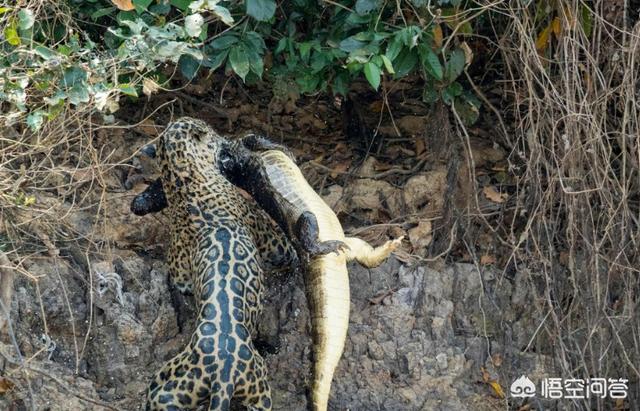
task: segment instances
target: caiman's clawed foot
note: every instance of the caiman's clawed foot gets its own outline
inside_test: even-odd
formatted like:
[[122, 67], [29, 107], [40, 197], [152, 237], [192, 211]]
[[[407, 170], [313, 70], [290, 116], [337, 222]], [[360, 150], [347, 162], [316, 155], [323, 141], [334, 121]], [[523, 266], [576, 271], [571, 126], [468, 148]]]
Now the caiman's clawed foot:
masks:
[[374, 248], [365, 241], [354, 237], [346, 237], [345, 242], [349, 245], [350, 250], [347, 254], [347, 261], [355, 260], [362, 265], [368, 268], [376, 267], [386, 260], [392, 252], [399, 248], [404, 237], [404, 235], [396, 239], [387, 241], [385, 244]]
[[388, 247], [391, 251], [392, 252], [398, 249], [400, 246], [405, 236], [401, 236], [397, 238], [396, 239], [387, 241], [383, 247]]
[[307, 251], [309, 252], [311, 257], [320, 256], [332, 253], [340, 254], [340, 252], [346, 253], [351, 249], [347, 244], [342, 241], [336, 240], [328, 240], [330, 241], [319, 242], [311, 245]]

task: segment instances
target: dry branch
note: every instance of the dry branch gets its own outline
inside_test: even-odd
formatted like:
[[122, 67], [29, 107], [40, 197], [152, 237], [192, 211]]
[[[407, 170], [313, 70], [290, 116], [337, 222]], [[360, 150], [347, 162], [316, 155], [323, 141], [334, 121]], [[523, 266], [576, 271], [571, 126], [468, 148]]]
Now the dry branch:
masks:
[[6, 312], [0, 313], [0, 333], [5, 332], [5, 328], [10, 320], [10, 313], [11, 301], [13, 293], [13, 286], [15, 275], [15, 273], [12, 265], [5, 253], [0, 250], [0, 301], [2, 301], [2, 307], [6, 308]]

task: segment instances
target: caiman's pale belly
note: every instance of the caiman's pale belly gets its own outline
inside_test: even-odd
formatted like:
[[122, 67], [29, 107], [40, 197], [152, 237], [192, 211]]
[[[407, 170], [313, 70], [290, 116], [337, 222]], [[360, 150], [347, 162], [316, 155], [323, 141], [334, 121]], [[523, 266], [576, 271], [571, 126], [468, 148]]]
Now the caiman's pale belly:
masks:
[[[332, 378], [343, 351], [349, 321], [350, 301], [349, 280], [346, 265], [346, 258], [343, 252], [331, 253], [313, 258], [308, 265], [305, 280], [310, 307], [313, 337], [314, 367], [314, 376], [312, 384], [312, 395], [313, 411], [326, 411]], [[335, 214], [316, 192], [311, 187], [291, 159], [279, 151], [266, 151], [262, 156], [270, 183], [295, 211], [288, 216], [294, 223], [304, 211], [311, 211], [318, 221], [319, 241], [345, 240], [343, 229]]]
[[329, 207], [307, 182], [297, 166], [287, 157], [281, 151], [268, 151], [262, 154], [264, 161], [267, 174], [273, 187], [277, 187], [279, 192], [290, 204], [294, 205], [297, 210], [293, 220], [295, 222], [302, 212], [309, 211], [315, 215], [319, 224], [319, 241], [340, 240], [344, 240], [344, 232], [340, 223], [335, 214]]

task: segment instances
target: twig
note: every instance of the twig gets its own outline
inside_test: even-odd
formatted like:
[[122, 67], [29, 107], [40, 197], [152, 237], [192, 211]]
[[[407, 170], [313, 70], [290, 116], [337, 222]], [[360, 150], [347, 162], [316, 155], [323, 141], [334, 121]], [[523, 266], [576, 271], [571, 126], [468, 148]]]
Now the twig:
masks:
[[219, 117], [224, 118], [228, 118], [228, 112], [225, 110], [215, 105], [202, 100], [198, 98], [193, 97], [181, 91], [173, 92], [176, 94], [182, 99], [186, 100], [193, 104], [197, 107], [201, 107], [203, 106], [209, 108], [215, 112]]
[[383, 172], [372, 175], [365, 175], [357, 174], [346, 171], [340, 171], [334, 170], [328, 167], [318, 163], [312, 160], [307, 163], [317, 168], [321, 169], [330, 173], [335, 173], [339, 174], [346, 175], [360, 179], [372, 179], [377, 180], [385, 178], [395, 174], [402, 175], [408, 175], [413, 174], [420, 170], [423, 167], [427, 160], [427, 157], [423, 157], [410, 169], [393, 168]]
[[[0, 301], [2, 301], [4, 307], [10, 308], [12, 299], [15, 273], [11, 263], [6, 255], [3, 251], [0, 251]], [[8, 308], [5, 313], [4, 309], [0, 318], [0, 332], [4, 331], [7, 324], [11, 322], [10, 315], [10, 311]]]

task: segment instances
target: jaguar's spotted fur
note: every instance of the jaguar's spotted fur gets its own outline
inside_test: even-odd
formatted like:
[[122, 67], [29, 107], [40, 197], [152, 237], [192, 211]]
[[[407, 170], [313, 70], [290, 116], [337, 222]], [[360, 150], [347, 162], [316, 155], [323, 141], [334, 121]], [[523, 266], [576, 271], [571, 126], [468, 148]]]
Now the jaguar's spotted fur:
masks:
[[171, 240], [168, 256], [172, 281], [183, 291], [190, 290], [194, 293], [199, 311], [197, 327], [187, 347], [167, 363], [156, 375], [148, 390], [147, 410], [174, 410], [193, 409], [206, 403], [210, 410], [228, 410], [232, 397], [238, 397], [250, 410], [271, 410], [271, 398], [264, 361], [252, 345], [252, 337], [255, 333], [262, 295], [261, 264], [283, 265], [294, 262], [295, 252], [283, 235], [256, 205], [242, 197], [238, 190], [221, 175], [219, 169], [220, 155], [228, 141], [220, 137], [202, 121], [188, 118], [182, 118], [167, 127], [159, 141], [158, 152], [162, 173], [162, 184], [172, 221]]

